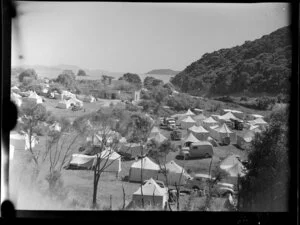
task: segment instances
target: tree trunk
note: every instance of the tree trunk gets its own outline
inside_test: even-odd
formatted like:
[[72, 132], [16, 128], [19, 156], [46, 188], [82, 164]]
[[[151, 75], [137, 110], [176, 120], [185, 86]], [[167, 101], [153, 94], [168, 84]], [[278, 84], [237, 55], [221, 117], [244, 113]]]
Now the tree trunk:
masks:
[[97, 195], [98, 183], [100, 176], [99, 172], [97, 171], [99, 167], [99, 160], [97, 157], [97, 162], [95, 167], [94, 170], [94, 179], [93, 194], [92, 208], [95, 209], [98, 207], [97, 204]]

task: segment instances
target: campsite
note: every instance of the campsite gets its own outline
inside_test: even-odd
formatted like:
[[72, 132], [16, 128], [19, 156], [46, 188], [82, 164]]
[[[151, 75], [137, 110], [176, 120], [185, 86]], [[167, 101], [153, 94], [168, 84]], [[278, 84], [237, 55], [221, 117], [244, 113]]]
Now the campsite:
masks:
[[[33, 13], [28, 16], [24, 14], [25, 46], [26, 52], [24, 59], [16, 48], [19, 44], [12, 44], [14, 62], [11, 66], [10, 99], [17, 109], [17, 122], [9, 136], [9, 154], [6, 158], [9, 166], [9, 195], [17, 210], [95, 210], [214, 211], [283, 211], [287, 209], [288, 183], [290, 178], [288, 124], [290, 103], [291, 51], [290, 25], [284, 23], [276, 25], [275, 16], [283, 15], [283, 6], [274, 4], [274, 9], [263, 5], [269, 14], [255, 8], [257, 3], [249, 6], [253, 20], [246, 20], [246, 7], [242, 6], [234, 13], [225, 7], [220, 13], [216, 13], [219, 8], [208, 4], [203, 8], [190, 3], [183, 8], [165, 3], [159, 4], [120, 3], [111, 4], [70, 2], [70, 7], [58, 7], [62, 3], [54, 2], [48, 16], [47, 2], [36, 6], [46, 13]], [[206, 18], [219, 14], [221, 19], [214, 23]], [[19, 7], [35, 6], [36, 2], [20, 3]], [[269, 22], [261, 23], [265, 15], [272, 16]], [[238, 22], [247, 26], [229, 25], [233, 21]], [[39, 21], [47, 21], [46, 26], [40, 26]], [[241, 12], [242, 16], [230, 17]], [[56, 16], [48, 17], [54, 11]]]

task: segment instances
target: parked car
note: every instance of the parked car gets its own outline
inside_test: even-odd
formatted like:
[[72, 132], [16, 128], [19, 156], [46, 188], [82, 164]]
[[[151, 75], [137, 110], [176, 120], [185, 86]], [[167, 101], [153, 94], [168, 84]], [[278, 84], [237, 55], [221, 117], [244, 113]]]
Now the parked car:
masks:
[[173, 130], [170, 134], [171, 140], [181, 140], [182, 134], [182, 132], [178, 130]]
[[185, 159], [196, 158], [209, 158], [213, 157], [214, 152], [213, 151], [213, 147], [211, 143], [207, 141], [200, 141], [202, 142], [197, 142], [191, 143], [189, 147], [184, 147], [180, 149], [179, 155]]

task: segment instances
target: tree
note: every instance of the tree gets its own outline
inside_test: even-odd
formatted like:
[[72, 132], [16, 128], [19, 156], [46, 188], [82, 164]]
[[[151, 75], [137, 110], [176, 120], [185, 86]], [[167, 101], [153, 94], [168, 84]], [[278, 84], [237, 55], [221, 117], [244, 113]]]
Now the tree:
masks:
[[130, 83], [132, 83], [139, 88], [141, 88], [142, 84], [142, 82], [138, 74], [128, 73], [124, 74], [121, 78], [120, 76], [119, 80], [124, 80]]
[[144, 80], [144, 87], [150, 90], [154, 87], [158, 86], [163, 85], [163, 81], [155, 78], [153, 77], [147, 76]]
[[[96, 112], [98, 113], [89, 114], [91, 115], [81, 117], [75, 120], [73, 124], [77, 131], [80, 136], [85, 137], [92, 136], [91, 146], [96, 153], [96, 157], [95, 162], [93, 167], [94, 173], [93, 187], [93, 191], [92, 208], [98, 208], [97, 199], [97, 194], [99, 186], [99, 182], [102, 174], [116, 159], [111, 162], [110, 157], [118, 148], [118, 136], [111, 130], [114, 126], [114, 119], [110, 116], [112, 114], [101, 111]], [[95, 144], [95, 138], [97, 138], [100, 143]], [[94, 136], [97, 135], [98, 137]]]
[[76, 87], [76, 78], [74, 73], [70, 70], [65, 70], [56, 78], [55, 82], [59, 83], [66, 87], [67, 89], [74, 90]]
[[77, 76], [87, 76], [86, 72], [84, 70], [80, 69], [79, 69], [77, 73]]
[[41, 122], [45, 122], [47, 118], [48, 118], [50, 114], [43, 105], [34, 103], [35, 102], [29, 102], [26, 104], [22, 104], [19, 113], [20, 118], [22, 119], [22, 123], [20, 123], [19, 129], [24, 132], [28, 135], [29, 143], [29, 149], [28, 149], [34, 161], [36, 170], [36, 175], [38, 174], [39, 170], [40, 163], [39, 162], [40, 151], [37, 152], [33, 151], [32, 145], [32, 141], [30, 141], [37, 137], [36, 136], [33, 131], [39, 127]]
[[38, 76], [35, 70], [33, 69], [26, 69], [26, 70], [20, 73], [19, 77], [19, 81], [22, 82], [24, 81], [22, 80], [26, 77], [29, 78], [33, 78], [31, 79], [36, 80]]
[[252, 148], [250, 151], [248, 158], [249, 163], [246, 167], [249, 172], [241, 180], [241, 184], [239, 208], [242, 211], [287, 211], [288, 187], [290, 176], [290, 172], [288, 154], [289, 147], [288, 124], [288, 109], [283, 108], [271, 113], [269, 120], [269, 127], [262, 133], [256, 135], [252, 143]]

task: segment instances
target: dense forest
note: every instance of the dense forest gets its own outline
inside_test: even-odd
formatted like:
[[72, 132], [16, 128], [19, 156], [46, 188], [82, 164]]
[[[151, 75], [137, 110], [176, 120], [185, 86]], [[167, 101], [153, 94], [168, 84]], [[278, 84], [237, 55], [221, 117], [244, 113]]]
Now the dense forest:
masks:
[[289, 90], [289, 79], [291, 75], [292, 52], [291, 39], [291, 28], [288, 26], [279, 29], [254, 41], [246, 41], [243, 45], [204, 54], [201, 58], [188, 66], [181, 72], [171, 79], [172, 84], [173, 84], [182, 91], [194, 95], [208, 95], [213, 96], [243, 93], [241, 94], [246, 95], [253, 93], [265, 93], [273, 95], [285, 93]]

